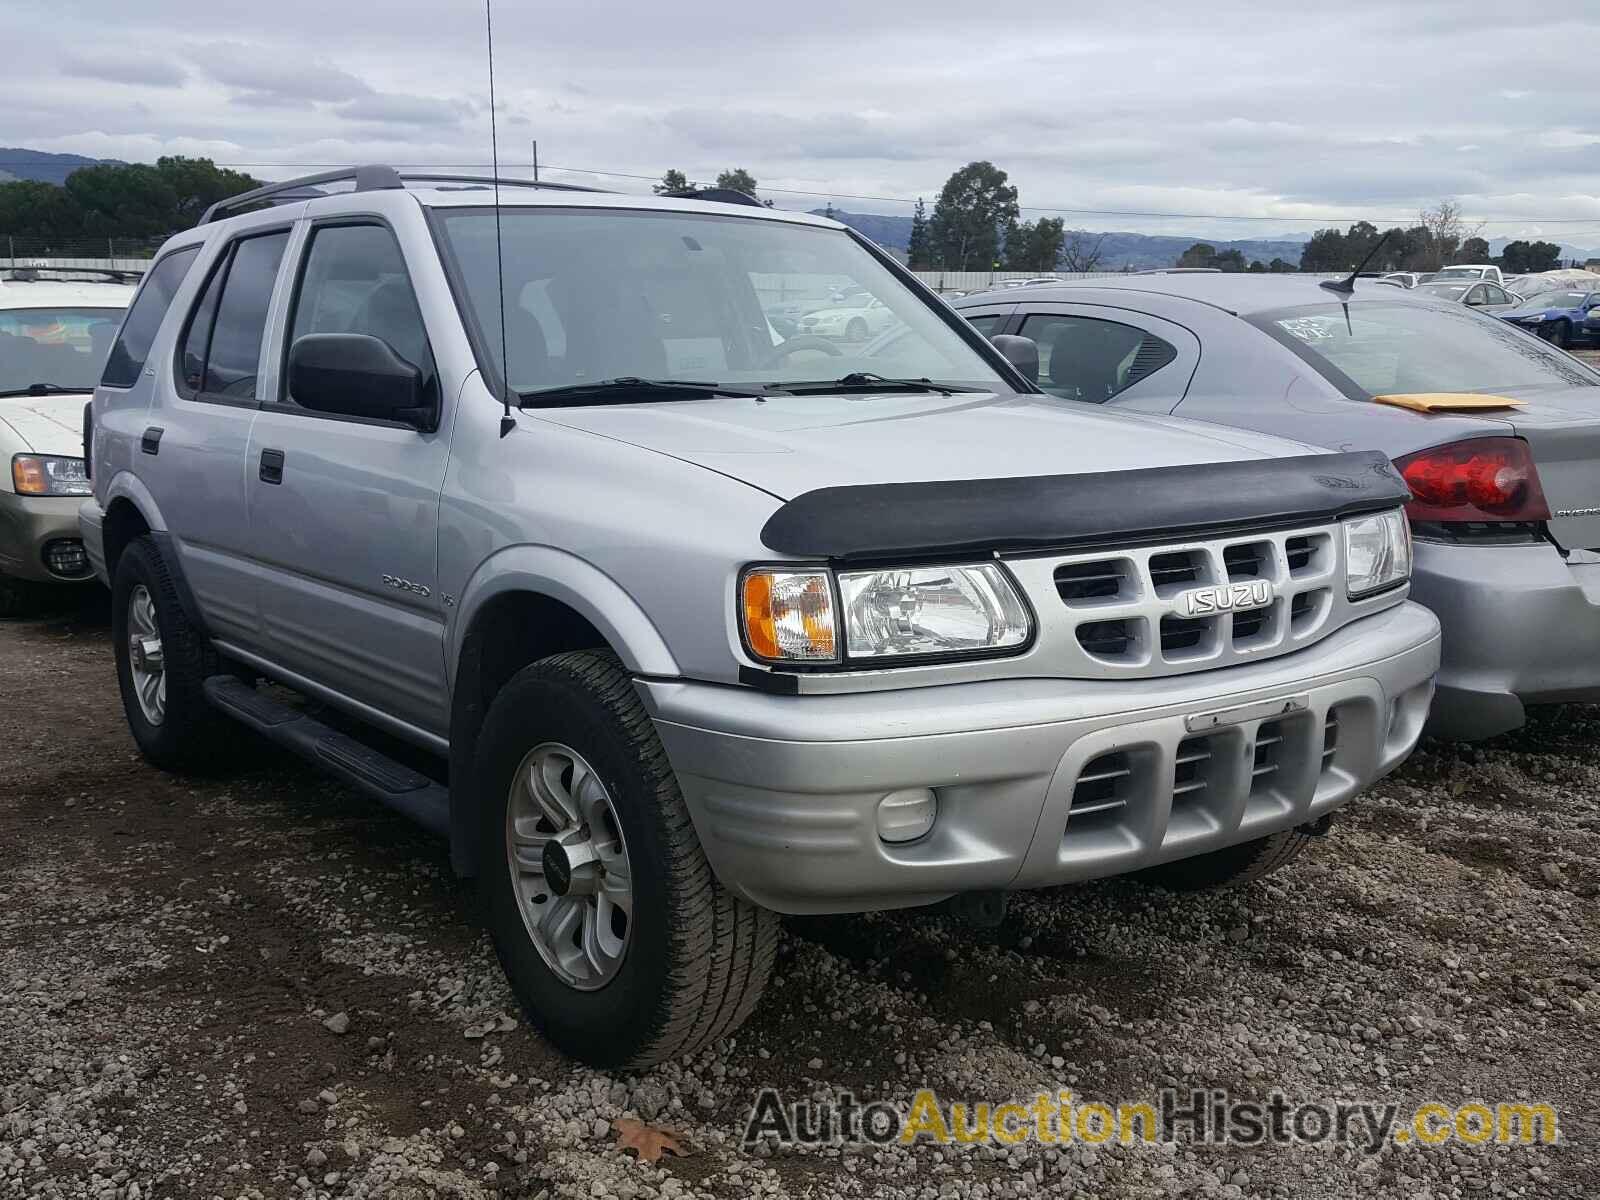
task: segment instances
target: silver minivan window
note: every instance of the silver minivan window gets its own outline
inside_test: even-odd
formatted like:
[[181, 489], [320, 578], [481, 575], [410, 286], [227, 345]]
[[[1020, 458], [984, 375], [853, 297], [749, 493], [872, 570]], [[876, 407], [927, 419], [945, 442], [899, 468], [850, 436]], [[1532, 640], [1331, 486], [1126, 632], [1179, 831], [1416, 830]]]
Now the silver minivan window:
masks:
[[[817, 383], [860, 372], [1005, 393], [1013, 390], [955, 328], [863, 246], [841, 230], [757, 218], [645, 210], [539, 208], [501, 209], [507, 369], [512, 390], [521, 393], [627, 377], [710, 382], [739, 387]], [[481, 350], [497, 369], [501, 358], [495, 223], [492, 209], [435, 209], [442, 240], [462, 283]]]

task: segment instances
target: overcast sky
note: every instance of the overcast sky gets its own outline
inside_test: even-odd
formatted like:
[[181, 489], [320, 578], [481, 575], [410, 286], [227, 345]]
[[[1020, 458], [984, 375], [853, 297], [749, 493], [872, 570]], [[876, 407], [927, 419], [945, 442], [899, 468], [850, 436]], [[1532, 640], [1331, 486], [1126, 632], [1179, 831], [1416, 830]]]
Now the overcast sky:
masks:
[[[845, 198], [935, 196], [951, 169], [985, 158], [1008, 170], [1026, 209], [1062, 208], [1269, 217], [1268, 221], [1062, 213], [1070, 226], [1252, 238], [1362, 218], [1394, 224], [1447, 195], [1490, 222], [1486, 232], [1600, 247], [1600, 5], [1348, 0], [1318, 7], [1238, 2], [990, 5], [940, 0], [805, 4], [694, 0], [499, 0], [495, 10], [501, 153], [506, 169], [526, 173], [535, 136], [544, 164], [653, 176], [673, 165], [704, 181], [726, 166], [745, 166], [767, 187], [824, 193], [852, 211], [909, 212], [909, 207]], [[346, 4], [335, 0], [145, 0], [99, 4], [13, 0], [0, 9], [0, 44], [10, 47], [0, 85], [0, 144], [148, 161], [162, 154], [206, 155], [269, 178], [360, 160], [413, 164], [488, 163], [489, 137], [482, 5], [444, 0]], [[772, 193], [784, 207], [819, 207], [825, 199]], [[645, 182], [590, 178], [629, 191]]]

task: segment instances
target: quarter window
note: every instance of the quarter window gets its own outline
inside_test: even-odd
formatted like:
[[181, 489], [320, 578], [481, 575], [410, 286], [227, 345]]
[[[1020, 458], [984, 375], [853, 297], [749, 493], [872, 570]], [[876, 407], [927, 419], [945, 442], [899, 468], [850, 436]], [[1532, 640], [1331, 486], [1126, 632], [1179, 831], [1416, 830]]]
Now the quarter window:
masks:
[[277, 273], [289, 234], [285, 231], [240, 240], [233, 249], [217, 304], [202, 375], [201, 392], [233, 400], [257, 400], [257, 376], [268, 310]]
[[1176, 347], [1151, 333], [1123, 323], [1085, 317], [1037, 313], [1026, 318], [1020, 332], [1039, 346], [1041, 391], [1065, 398], [1100, 404], [1137, 383], [1176, 359]]
[[967, 317], [968, 322], [981, 334], [986, 337], [990, 337], [999, 330], [1004, 320], [1004, 314], [986, 314]]
[[432, 377], [432, 362], [423, 320], [397, 243], [391, 231], [382, 225], [326, 225], [315, 230], [308, 248], [302, 278], [295, 301], [290, 343], [307, 334], [330, 333], [364, 334], [381, 339], [399, 356], [422, 370], [425, 380]]
[[193, 246], [176, 251], [164, 257], [151, 268], [129, 311], [108, 357], [102, 379], [103, 385], [122, 388], [130, 387], [137, 381], [166, 312], [198, 254], [199, 246]]

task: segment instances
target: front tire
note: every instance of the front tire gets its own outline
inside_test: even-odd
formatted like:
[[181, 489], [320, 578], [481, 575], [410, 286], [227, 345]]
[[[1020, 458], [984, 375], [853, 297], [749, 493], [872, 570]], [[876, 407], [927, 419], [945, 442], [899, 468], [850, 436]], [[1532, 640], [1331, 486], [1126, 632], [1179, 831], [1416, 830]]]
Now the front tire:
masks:
[[860, 318], [853, 318], [847, 323], [846, 336], [848, 340], [855, 342], [865, 341], [868, 335], [868, 328], [866, 322]]
[[626, 671], [609, 652], [579, 651], [549, 657], [518, 672], [494, 698], [478, 742], [475, 782], [480, 804], [481, 898], [500, 961], [531, 1020], [563, 1051], [596, 1066], [642, 1068], [700, 1049], [737, 1028], [754, 1009], [771, 971], [778, 933], [778, 917], [731, 894], [713, 876], [661, 743]]
[[1549, 340], [1557, 347], [1563, 349], [1570, 349], [1572, 342], [1571, 326], [1569, 322], [1563, 319], [1554, 322], [1550, 327], [1550, 335]]
[[1289, 829], [1252, 841], [1149, 868], [1136, 874], [1140, 880], [1175, 892], [1190, 892], [1242, 886], [1280, 870], [1294, 860], [1312, 840], [1312, 836], [1297, 829]]
[[226, 720], [210, 706], [203, 693], [203, 679], [219, 670], [216, 657], [182, 609], [170, 573], [151, 537], [142, 535], [127, 546], [118, 561], [112, 589], [112, 633], [119, 687], [130, 730], [142, 754], [157, 767], [177, 771], [207, 768], [217, 763], [227, 736]]

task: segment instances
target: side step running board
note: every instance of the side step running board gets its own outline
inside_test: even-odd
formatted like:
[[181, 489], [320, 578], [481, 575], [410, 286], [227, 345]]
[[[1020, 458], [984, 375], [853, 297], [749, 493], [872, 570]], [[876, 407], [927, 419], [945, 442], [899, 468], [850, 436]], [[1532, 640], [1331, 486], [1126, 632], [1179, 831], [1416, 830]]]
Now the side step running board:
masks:
[[449, 789], [361, 742], [267, 696], [232, 675], [214, 675], [204, 680], [204, 693], [214, 706], [272, 741], [319, 766], [403, 814], [438, 835], [449, 835]]

